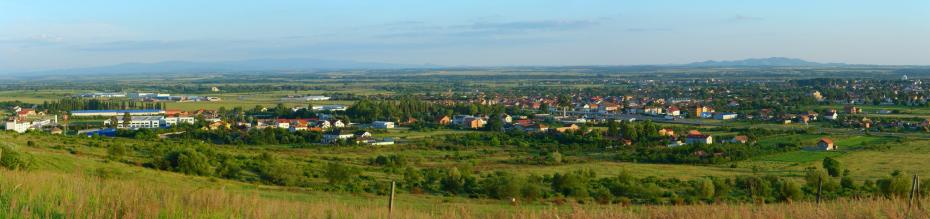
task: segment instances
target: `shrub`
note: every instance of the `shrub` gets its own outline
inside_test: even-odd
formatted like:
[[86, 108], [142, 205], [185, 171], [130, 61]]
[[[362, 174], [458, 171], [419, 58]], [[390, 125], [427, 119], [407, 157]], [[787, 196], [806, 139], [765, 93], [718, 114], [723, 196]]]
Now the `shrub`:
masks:
[[121, 158], [127, 154], [127, 147], [122, 144], [114, 144], [109, 147], [107, 151], [108, 153], [108, 159], [113, 160], [117, 160]]
[[348, 182], [354, 178], [358, 175], [358, 170], [343, 164], [334, 162], [326, 164], [324, 176], [328, 179], [330, 183], [334, 183], [339, 184]]
[[13, 148], [5, 145], [0, 145], [0, 166], [13, 170], [28, 170], [33, 164], [33, 159], [31, 155], [14, 150]]
[[290, 186], [297, 185], [301, 178], [301, 169], [294, 164], [289, 162], [279, 160], [279, 159], [268, 153], [264, 153], [257, 159], [259, 160], [258, 171], [259, 177], [266, 182], [277, 185]]
[[184, 148], [182, 149], [175, 149], [165, 154], [161, 161], [161, 168], [187, 174], [204, 176], [209, 175], [213, 172], [210, 161], [206, 155], [196, 150], [188, 148]]

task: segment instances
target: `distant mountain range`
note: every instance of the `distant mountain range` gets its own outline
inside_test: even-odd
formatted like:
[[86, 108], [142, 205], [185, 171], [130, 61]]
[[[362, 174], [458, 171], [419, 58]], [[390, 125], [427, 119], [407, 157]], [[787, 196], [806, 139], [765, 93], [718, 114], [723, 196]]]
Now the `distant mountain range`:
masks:
[[210, 62], [171, 61], [151, 63], [128, 63], [106, 66], [39, 71], [18, 74], [35, 76], [42, 75], [113, 74], [165, 73], [191, 73], [214, 72], [284, 71], [336, 70], [371, 69], [393, 69], [416, 68], [432, 68], [438, 66], [424, 65], [413, 65], [367, 62], [336, 60], [308, 59], [296, 58], [292, 59], [258, 59], [234, 61]]
[[[289, 59], [257, 59], [234, 61], [206, 62], [173, 61], [150, 63], [128, 63], [106, 66], [66, 69], [26, 72], [0, 72], [0, 76], [15, 77], [34, 77], [68, 75], [101, 75], [124, 74], [167, 73], [195, 73], [218, 72], [240, 72], [291, 71], [338, 70], [388, 69], [442, 68], [444, 66], [426, 65], [415, 65], [352, 61], [294, 58]], [[717, 61], [713, 60], [679, 65], [665, 65], [669, 66], [702, 67], [823, 67], [850, 66], [849, 64], [839, 63], [822, 63], [806, 61], [801, 59], [780, 57], [772, 57], [770, 58], [759, 58], [725, 61]]]
[[769, 58], [758, 58], [727, 61], [719, 61], [711, 60], [686, 64], [683, 66], [694, 67], [812, 67], [835, 66], [844, 66], [849, 65], [844, 63], [824, 63], [812, 62], [800, 59], [780, 57], [771, 57]]

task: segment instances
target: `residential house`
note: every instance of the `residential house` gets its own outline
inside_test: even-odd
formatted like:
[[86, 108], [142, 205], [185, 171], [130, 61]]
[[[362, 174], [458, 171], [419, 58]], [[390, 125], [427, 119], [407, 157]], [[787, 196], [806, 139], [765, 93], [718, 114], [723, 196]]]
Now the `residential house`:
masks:
[[689, 135], [687, 135], [685, 143], [688, 144], [713, 144], [713, 138], [712, 136], [703, 134], [698, 131], [694, 130], [693, 130], [689, 132]]
[[676, 106], [669, 106], [666, 110], [666, 114], [670, 116], [680, 116], [681, 113], [679, 108]]
[[511, 123], [513, 122], [513, 118], [509, 115], [505, 114], [503, 114], [502, 118], [501, 116], [501, 121], [504, 123]]
[[475, 118], [474, 116], [468, 115], [456, 115], [454, 116], [453, 116], [451, 121], [453, 125], [464, 125], [466, 119]]
[[857, 114], [862, 112], [862, 109], [851, 105], [848, 105], [844, 106], [844, 111], [849, 114]]
[[570, 132], [574, 132], [579, 130], [581, 128], [575, 124], [569, 124], [571, 125], [567, 126], [556, 128], [556, 131], [561, 133]]
[[50, 131], [51, 134], [55, 135], [59, 135], [63, 134], [63, 130], [57, 127], [53, 127]]
[[824, 114], [823, 118], [825, 119], [832, 120], [837, 120], [838, 118], [838, 114], [836, 110], [831, 109], [831, 110]]
[[704, 117], [702, 116], [706, 114], [704, 113], [711, 113], [715, 111], [711, 108], [706, 106], [696, 105], [695, 106], [692, 110], [691, 115], [691, 116], [699, 118], [710, 118], [708, 117]]
[[341, 120], [335, 120], [331, 122], [332, 126], [332, 127], [337, 128], [341, 128], [348, 127], [348, 124], [345, 123]]
[[661, 136], [675, 136], [675, 131], [673, 129], [669, 128], [663, 128], [659, 130], [658, 133]]
[[831, 139], [827, 138], [822, 138], [818, 141], [817, 145], [817, 149], [822, 150], [834, 150], [837, 148], [836, 147]]
[[732, 140], [731, 138], [730, 142], [733, 143], [745, 144], [750, 141], [749, 140], [748, 136], [744, 135], [739, 135], [737, 136], [735, 136]]
[[436, 123], [440, 125], [448, 125], [452, 123], [452, 121], [450, 117], [448, 116], [441, 116], [436, 119]]
[[353, 133], [348, 133], [338, 129], [325, 133], [324, 133], [322, 141], [322, 143], [334, 143], [340, 140], [346, 140], [351, 138], [355, 136]]
[[659, 107], [649, 106], [651, 107], [645, 107], [644, 109], [644, 113], [647, 114], [652, 115], [656, 115], [663, 114], [663, 108]]
[[468, 118], [463, 122], [463, 126], [467, 128], [474, 129], [478, 129], [482, 128], [486, 125], [487, 121], [485, 119], [477, 117], [470, 117], [472, 118]]
[[228, 123], [223, 121], [218, 121], [208, 124], [207, 128], [209, 128], [209, 130], [229, 129], [231, 128], [231, 124]]
[[528, 132], [544, 132], [548, 131], [549, 128], [548, 125], [542, 124], [529, 124], [531, 125], [523, 126], [517, 126], [520, 127], [523, 131]]
[[604, 104], [600, 104], [599, 107], [598, 111], [602, 113], [611, 113], [619, 111], [621, 107], [619, 104], [613, 103], [602, 103]]

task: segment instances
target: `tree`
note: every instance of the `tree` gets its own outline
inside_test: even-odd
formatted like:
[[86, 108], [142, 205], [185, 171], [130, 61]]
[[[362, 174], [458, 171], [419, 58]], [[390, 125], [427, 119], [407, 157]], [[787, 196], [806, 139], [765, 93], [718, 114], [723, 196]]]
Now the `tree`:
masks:
[[503, 131], [503, 123], [499, 114], [497, 114], [489, 117], [489, 119], [485, 127], [487, 131], [498, 132]]
[[110, 128], [114, 128], [118, 127], [119, 120], [118, 119], [116, 116], [111, 116], [109, 120], [110, 120], [110, 124], [109, 126]]
[[622, 134], [625, 139], [633, 140], [634, 141], [639, 140], [639, 136], [634, 126], [628, 122], [625, 121], [620, 124], [621, 129], [620, 129]]
[[132, 120], [131, 114], [129, 112], [125, 112], [123, 115], [123, 124], [124, 128], [129, 128]]
[[697, 186], [698, 195], [702, 198], [708, 199], [714, 197], [715, 191], [715, 189], [713, 181], [704, 179], [705, 180], [699, 180], [697, 184], [698, 188]]
[[620, 135], [619, 124], [616, 120], [610, 119], [607, 124], [608, 128], [607, 133], [608, 136], [613, 137], [617, 137]]
[[841, 175], [842, 171], [842, 167], [841, 163], [837, 160], [830, 157], [826, 157], [823, 161], [823, 168], [827, 171], [830, 176], [834, 177], [838, 177]]

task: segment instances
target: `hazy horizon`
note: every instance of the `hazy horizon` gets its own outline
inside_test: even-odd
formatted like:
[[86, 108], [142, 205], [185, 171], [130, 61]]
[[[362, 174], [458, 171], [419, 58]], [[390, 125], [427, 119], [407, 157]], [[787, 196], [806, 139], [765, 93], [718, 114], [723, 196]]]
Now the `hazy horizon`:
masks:
[[634, 65], [681, 64], [711, 60], [736, 60], [750, 58], [786, 57], [826, 63], [898, 65], [930, 65], [930, 14], [930, 1], [903, 1], [887, 2], [830, 0], [820, 1], [739, 2], [735, 1], [595, 1], [573, 2], [549, 1], [479, 1], [457, 2], [409, 1], [373, 2], [351, 1], [279, 1], [269, 2], [201, 1], [120, 2], [98, 1], [63, 2], [53, 1], [0, 2], [0, 72], [14, 72], [102, 66], [126, 63], [153, 63], [167, 61], [209, 62], [257, 59], [303, 58], [420, 65], [429, 64], [448, 66], [505, 66]]

